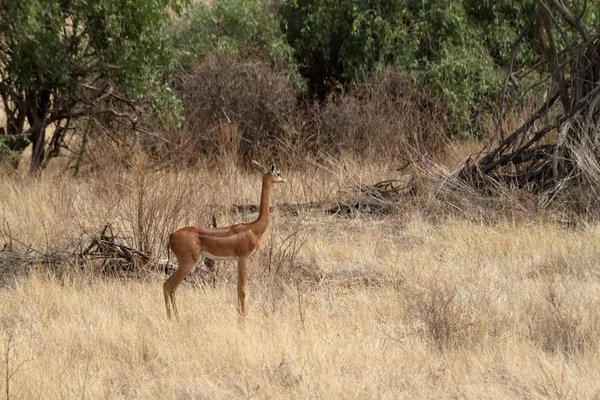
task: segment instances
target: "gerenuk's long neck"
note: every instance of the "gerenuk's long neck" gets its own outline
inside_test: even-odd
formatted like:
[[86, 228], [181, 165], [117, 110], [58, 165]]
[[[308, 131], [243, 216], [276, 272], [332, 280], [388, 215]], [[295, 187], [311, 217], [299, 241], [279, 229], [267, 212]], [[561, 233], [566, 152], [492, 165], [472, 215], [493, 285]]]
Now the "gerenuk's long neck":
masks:
[[263, 177], [260, 207], [258, 219], [254, 223], [256, 234], [262, 235], [266, 230], [269, 224], [270, 218], [270, 204], [271, 188], [272, 184], [266, 175]]

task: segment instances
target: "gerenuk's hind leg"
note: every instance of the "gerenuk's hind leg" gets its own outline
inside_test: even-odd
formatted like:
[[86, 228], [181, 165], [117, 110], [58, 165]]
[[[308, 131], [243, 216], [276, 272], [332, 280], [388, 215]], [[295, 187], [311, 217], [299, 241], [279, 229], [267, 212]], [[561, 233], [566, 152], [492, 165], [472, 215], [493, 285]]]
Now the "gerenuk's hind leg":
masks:
[[166, 311], [168, 319], [171, 319], [170, 300], [169, 291], [167, 283], [167, 281], [164, 282], [163, 287], [164, 297], [165, 301]]
[[167, 316], [170, 320], [171, 316], [169, 302], [171, 303], [176, 319], [179, 320], [177, 307], [175, 297], [175, 291], [179, 285], [184, 279], [185, 277], [194, 266], [196, 262], [193, 257], [186, 257], [183, 261], [178, 256], [178, 265], [177, 269], [172, 276], [167, 279], [163, 285], [163, 289], [167, 314]]

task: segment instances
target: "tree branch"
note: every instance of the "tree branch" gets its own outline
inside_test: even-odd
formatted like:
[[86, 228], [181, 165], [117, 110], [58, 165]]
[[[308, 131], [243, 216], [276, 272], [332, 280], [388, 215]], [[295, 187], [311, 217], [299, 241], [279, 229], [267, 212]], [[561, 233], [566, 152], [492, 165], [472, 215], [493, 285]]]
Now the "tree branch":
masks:
[[528, 131], [531, 126], [540, 118], [545, 114], [559, 97], [559, 93], [555, 92], [530, 118], [508, 137], [502, 141], [498, 147], [483, 158], [481, 162], [484, 166], [492, 162], [496, 157], [500, 153], [510, 146], [518, 137], [521, 133]]
[[588, 41], [590, 37], [585, 27], [582, 23], [580, 17], [575, 17], [565, 5], [562, 0], [549, 0], [559, 12], [567, 22], [578, 30], [582, 37], [584, 41]]

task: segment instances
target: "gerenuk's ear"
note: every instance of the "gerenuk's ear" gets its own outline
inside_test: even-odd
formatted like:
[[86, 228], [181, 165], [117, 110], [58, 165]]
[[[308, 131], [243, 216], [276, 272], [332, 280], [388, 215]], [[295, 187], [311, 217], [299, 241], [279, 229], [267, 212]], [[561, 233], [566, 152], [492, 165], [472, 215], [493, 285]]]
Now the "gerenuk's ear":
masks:
[[251, 160], [251, 163], [253, 168], [258, 170], [262, 172], [265, 172], [266, 170], [263, 166], [256, 161], [255, 160]]

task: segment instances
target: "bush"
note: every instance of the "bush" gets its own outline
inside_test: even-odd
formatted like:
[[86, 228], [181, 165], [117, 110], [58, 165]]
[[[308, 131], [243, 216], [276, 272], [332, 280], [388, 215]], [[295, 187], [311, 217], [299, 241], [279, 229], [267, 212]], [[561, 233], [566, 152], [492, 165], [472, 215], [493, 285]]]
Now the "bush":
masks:
[[300, 144], [314, 154], [323, 153], [332, 155], [349, 152], [373, 159], [399, 158], [405, 161], [428, 154], [432, 155], [440, 151], [445, 140], [450, 134], [447, 118], [443, 109], [415, 79], [407, 74], [389, 68], [380, 76], [374, 76], [342, 93], [330, 95], [324, 103], [314, 105], [308, 112], [307, 125], [303, 130], [304, 137], [299, 139]]
[[235, 57], [258, 59], [278, 65], [285, 70], [295, 85], [302, 88], [303, 82], [298, 73], [293, 58], [293, 50], [288, 44], [279, 26], [279, 18], [274, 9], [271, 1], [263, 0], [218, 0], [209, 5], [198, 2], [191, 6], [189, 13], [190, 17], [177, 26], [173, 32], [180, 62], [188, 70], [209, 55], [227, 55]]
[[324, 100], [338, 82], [344, 84], [361, 81], [363, 77], [372, 72], [380, 70], [389, 62], [396, 64], [413, 60], [417, 44], [410, 36], [405, 19], [407, 15], [405, 6], [400, 2], [349, 0], [340, 1], [336, 0], [316, 1], [277, 0], [288, 41], [294, 50], [294, 54], [301, 73], [308, 81], [310, 93]]
[[456, 284], [447, 282], [444, 278], [438, 276], [433, 279], [427, 279], [416, 287], [408, 287], [405, 292], [411, 316], [417, 322], [417, 326], [421, 334], [429, 340], [437, 349], [442, 351], [452, 349], [470, 347], [480, 343], [496, 328], [489, 311], [477, 304], [480, 299], [474, 299], [472, 294], [460, 290]]
[[[67, 148], [65, 141], [74, 124], [84, 118], [99, 116], [117, 118], [128, 121], [136, 120], [145, 109], [163, 120], [178, 119], [180, 108], [169, 87], [163, 82], [171, 70], [172, 43], [163, 30], [169, 21], [168, 12], [178, 13], [185, 2], [174, 0], [145, 1], [141, 0], [124, 0], [117, 2], [104, 0], [86, 1], [11, 0], [0, 2], [0, 95], [4, 120], [0, 122], [0, 157], [8, 153], [15, 167], [27, 145], [32, 144], [31, 171], [38, 176], [51, 159], [60, 155], [62, 149]], [[119, 113], [119, 107], [127, 107], [127, 113]]]
[[184, 121], [181, 128], [173, 128], [167, 133], [168, 143], [159, 143], [167, 153], [172, 155], [171, 159], [178, 159], [188, 164], [197, 162], [199, 154], [209, 158], [231, 156], [238, 161], [248, 162], [253, 158], [259, 159], [276, 157], [278, 144], [286, 132], [281, 128], [295, 111], [297, 93], [283, 71], [260, 61], [252, 61], [246, 62], [230, 56], [209, 56], [190, 73], [182, 76], [177, 84], [176, 90], [184, 105]]
[[477, 116], [490, 110], [492, 101], [495, 99], [502, 81], [500, 71], [496, 69], [492, 59], [486, 54], [486, 49], [474, 42], [472, 47], [443, 48], [437, 62], [431, 64], [430, 69], [423, 73], [425, 83], [437, 95], [453, 117], [453, 130], [455, 134], [466, 137], [482, 134], [482, 130], [478, 123], [482, 122]]
[[[267, 61], [285, 73], [301, 93], [306, 89], [307, 105], [315, 98], [325, 101], [331, 93], [362, 82], [392, 66], [399, 71], [416, 72], [420, 79], [449, 110], [454, 133], [464, 136], [481, 135], [480, 128], [476, 123], [481, 114], [488, 113], [499, 92], [503, 68], [509, 60], [513, 41], [518, 37], [536, 7], [536, 0], [520, 2], [512, 0], [490, 1], [461, 0], [457, 1], [435, 0], [412, 1], [346, 0], [216, 0], [210, 5], [199, 3], [192, 6], [191, 17], [174, 32], [182, 63], [186, 68], [210, 54], [224, 54]], [[515, 70], [527, 70], [535, 63], [534, 36], [530, 34], [525, 37], [526, 45], [520, 46], [515, 61]]]
[[368, 79], [309, 107], [301, 107], [297, 103], [298, 92], [283, 70], [260, 61], [249, 62], [229, 56], [210, 56], [190, 73], [182, 76], [175, 88], [183, 103], [185, 119], [181, 127], [168, 130], [163, 138], [156, 138], [152, 144], [158, 158], [165, 158], [178, 165], [194, 165], [201, 156], [206, 159], [225, 159], [246, 165], [252, 159], [283, 162], [287, 164], [302, 163], [308, 155], [320, 158], [350, 153], [375, 160], [400, 158], [403, 164], [427, 154], [433, 155], [440, 151], [443, 143], [450, 133], [444, 109], [410, 75], [387, 68], [383, 74]]
[[552, 353], [562, 353], [567, 355], [580, 354], [590, 349], [594, 349], [598, 347], [599, 327], [597, 315], [591, 311], [597, 309], [596, 301], [575, 296], [575, 303], [565, 293], [565, 288], [552, 285], [547, 288], [545, 300], [531, 305], [528, 315], [529, 335], [531, 339], [541, 347], [544, 351]]
[[[464, 6], [465, 12], [470, 21], [470, 25], [475, 28], [473, 38], [484, 47], [497, 65], [504, 66], [509, 60], [514, 41], [518, 38], [535, 9], [537, 0], [464, 0]], [[517, 68], [525, 67], [533, 65], [537, 58], [534, 48], [535, 38], [530, 34], [526, 38], [525, 46], [522, 46], [516, 54], [516, 64]]]
[[[481, 135], [482, 129], [477, 124], [480, 115], [489, 112], [492, 103], [497, 100], [502, 80], [502, 69], [509, 60], [513, 42], [517, 39], [534, 9], [536, 2], [529, 0], [522, 2], [507, 0], [498, 2], [465, 0], [450, 2], [439, 0], [428, 0], [419, 7], [412, 7], [414, 32], [419, 39], [420, 47], [416, 55], [419, 65], [419, 70], [425, 84], [431, 88], [449, 110], [453, 120], [454, 133], [464, 136]], [[532, 46], [523, 46], [516, 56], [516, 69], [533, 65], [535, 61], [535, 57]]]
[[[435, 0], [390, 2], [349, 0], [338, 1], [294, 0], [278, 0], [286, 34], [302, 74], [307, 79], [310, 93], [324, 100], [339, 82], [344, 85], [360, 82], [371, 74], [381, 72], [386, 65], [393, 65], [397, 70], [417, 71], [423, 81], [451, 112], [455, 133], [471, 135], [479, 132], [471, 125], [481, 113], [489, 111], [489, 104], [496, 100], [499, 89], [501, 68], [508, 60], [512, 43], [519, 35], [536, 4], [533, 0], [522, 2], [504, 0], [500, 2], [464, 0], [458, 1]], [[533, 46], [523, 46], [524, 50], [517, 54], [517, 64], [526, 68], [534, 64]]]

